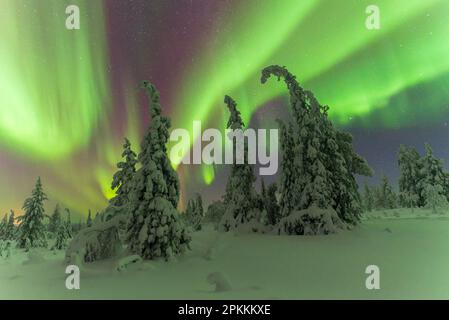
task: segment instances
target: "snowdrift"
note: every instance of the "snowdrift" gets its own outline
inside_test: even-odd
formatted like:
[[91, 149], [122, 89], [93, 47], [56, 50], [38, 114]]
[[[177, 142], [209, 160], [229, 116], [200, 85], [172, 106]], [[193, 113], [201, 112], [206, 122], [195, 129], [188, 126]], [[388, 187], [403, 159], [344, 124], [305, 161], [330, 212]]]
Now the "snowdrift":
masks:
[[344, 229], [348, 229], [348, 225], [343, 222], [338, 216], [335, 210], [331, 209], [323, 209], [316, 207], [310, 207], [310, 208], [293, 212], [288, 216], [281, 219], [276, 228], [277, 234], [292, 235], [323, 235], [337, 232], [339, 230]]

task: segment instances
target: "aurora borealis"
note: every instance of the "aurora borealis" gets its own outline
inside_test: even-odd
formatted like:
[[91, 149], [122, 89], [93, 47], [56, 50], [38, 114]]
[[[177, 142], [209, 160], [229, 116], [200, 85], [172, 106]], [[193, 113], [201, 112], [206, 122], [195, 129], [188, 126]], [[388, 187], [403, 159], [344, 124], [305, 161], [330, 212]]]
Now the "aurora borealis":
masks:
[[[337, 125], [348, 128], [355, 136], [356, 148], [376, 169], [394, 175], [396, 149], [399, 143], [415, 144], [421, 150], [423, 139], [434, 145], [437, 154], [448, 159], [447, 125], [449, 88], [449, 0], [282, 0], [228, 0], [44, 0], [2, 0], [0, 14], [0, 216], [12, 208], [19, 212], [24, 198], [29, 194], [37, 176], [41, 176], [44, 187], [51, 200], [48, 210], [57, 202], [81, 214], [102, 209], [112, 192], [109, 188], [116, 163], [119, 159], [124, 136], [128, 137], [136, 151], [148, 121], [147, 101], [137, 84], [147, 78], [160, 89], [163, 112], [172, 118], [172, 127], [192, 130], [192, 120], [201, 120], [204, 127], [224, 128], [227, 112], [222, 102], [224, 94], [229, 94], [238, 102], [245, 123], [266, 128], [273, 127], [275, 118], [285, 116], [288, 111], [284, 83], [259, 84], [260, 70], [268, 64], [286, 65], [304, 86], [313, 91], [321, 103], [330, 105], [331, 115]], [[179, 165], [177, 169], [181, 179], [182, 200], [198, 190], [211, 200], [220, 198], [226, 169], [195, 165]], [[81, 14], [81, 30], [67, 30], [65, 8], [71, 4], [79, 5]], [[365, 9], [370, 3], [380, 7], [381, 30], [367, 30]]]

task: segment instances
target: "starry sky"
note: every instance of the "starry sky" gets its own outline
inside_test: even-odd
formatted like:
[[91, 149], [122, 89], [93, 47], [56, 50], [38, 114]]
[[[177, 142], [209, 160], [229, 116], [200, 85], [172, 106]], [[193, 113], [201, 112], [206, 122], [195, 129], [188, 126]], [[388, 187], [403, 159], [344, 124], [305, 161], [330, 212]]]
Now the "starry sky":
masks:
[[[146, 97], [138, 86], [143, 78], [152, 82], [160, 89], [163, 112], [171, 117], [173, 127], [192, 130], [192, 120], [201, 120], [204, 127], [224, 129], [228, 115], [222, 98], [227, 93], [237, 101], [245, 123], [254, 128], [276, 128], [275, 118], [288, 119], [289, 110], [287, 92], [283, 84], [273, 81], [260, 85], [260, 69], [271, 64], [286, 65], [304, 87], [313, 91], [320, 102], [330, 106], [330, 115], [337, 126], [353, 133], [355, 149], [367, 159], [377, 173], [370, 182], [375, 183], [381, 173], [387, 174], [394, 184], [398, 175], [396, 155], [400, 143], [416, 146], [422, 153], [424, 141], [431, 143], [437, 155], [449, 161], [448, 121], [449, 117], [449, 1], [439, 0], [194, 0], [1, 0], [0, 8], [0, 215], [12, 209], [20, 213], [24, 198], [30, 194], [37, 176], [41, 176], [44, 187], [50, 199], [46, 206], [49, 212], [57, 202], [80, 215], [87, 215], [88, 209], [101, 210], [113, 194], [110, 185], [115, 165], [119, 161], [124, 137], [128, 137], [136, 152], [149, 121]], [[177, 169], [181, 184], [181, 207], [194, 192], [200, 192], [207, 202], [221, 198], [229, 168], [225, 166], [179, 165]], [[65, 9], [70, 3], [80, 7], [81, 21], [80, 30], [67, 30]], [[365, 7], [375, 3], [380, 9], [381, 26], [379, 30], [367, 30]]]

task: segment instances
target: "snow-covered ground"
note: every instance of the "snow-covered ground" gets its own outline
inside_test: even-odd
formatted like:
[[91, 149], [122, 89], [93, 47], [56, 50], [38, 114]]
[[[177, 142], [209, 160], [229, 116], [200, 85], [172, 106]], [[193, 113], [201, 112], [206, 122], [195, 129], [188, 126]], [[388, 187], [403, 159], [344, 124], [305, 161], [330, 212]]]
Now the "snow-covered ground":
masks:
[[[15, 250], [9, 260], [0, 259], [0, 299], [198, 299], [309, 299], [313, 298], [328, 299], [338, 298], [345, 299], [393, 299], [417, 298], [449, 299], [449, 216], [432, 214], [417, 210], [412, 213], [405, 210], [369, 213], [364, 221], [352, 231], [343, 231], [335, 235], [319, 236], [279, 236], [275, 235], [218, 233], [209, 226], [193, 235], [192, 251], [174, 261], [143, 262], [124, 272], [115, 271], [116, 261], [105, 261], [89, 265], [81, 271], [81, 290], [67, 290], [65, 286], [66, 277], [62, 251], [54, 254], [48, 250], [37, 250], [29, 260], [28, 254]], [[372, 264], [380, 266], [380, 290], [367, 290], [365, 286], [365, 268]], [[215, 292], [215, 286], [208, 281], [209, 275], [215, 272], [227, 279], [231, 287], [229, 291]]]

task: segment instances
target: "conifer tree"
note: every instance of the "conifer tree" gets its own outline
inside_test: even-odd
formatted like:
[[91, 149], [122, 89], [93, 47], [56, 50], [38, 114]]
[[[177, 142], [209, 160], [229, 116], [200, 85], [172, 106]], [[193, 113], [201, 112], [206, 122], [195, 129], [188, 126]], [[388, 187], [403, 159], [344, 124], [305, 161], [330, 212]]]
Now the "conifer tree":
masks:
[[397, 207], [397, 197], [389, 182], [389, 181], [386, 175], [382, 175], [380, 185], [377, 191], [377, 195], [376, 206], [379, 209], [392, 209]]
[[363, 202], [364, 208], [367, 212], [371, 212], [374, 208], [375, 201], [374, 196], [374, 192], [371, 187], [370, 188], [366, 182], [365, 181], [364, 187]]
[[44, 209], [43, 205], [47, 197], [43, 190], [41, 180], [42, 179], [38, 178], [30, 198], [26, 199], [23, 206], [24, 214], [19, 219], [20, 222], [17, 240], [18, 247], [27, 249], [35, 247], [46, 247], [47, 245], [45, 231], [45, 227], [43, 223], [44, 215]]
[[425, 199], [426, 201], [425, 206], [429, 208], [431, 208], [433, 213], [437, 213], [437, 209], [448, 208], [449, 204], [446, 198], [443, 194], [443, 187], [440, 185], [435, 185], [427, 184], [425, 190]]
[[[428, 203], [428, 199], [426, 198], [429, 194], [428, 190], [436, 191], [441, 195], [448, 198], [448, 194], [445, 194], [446, 180], [446, 173], [443, 167], [443, 161], [439, 159], [434, 156], [432, 148], [429, 144], [425, 144], [425, 148], [426, 152], [425, 156], [421, 160], [421, 178], [418, 185], [420, 189], [421, 195], [426, 205]], [[428, 187], [432, 186], [436, 188]]]
[[51, 248], [54, 249], [61, 250], [66, 248], [67, 246], [67, 242], [69, 238], [69, 234], [67, 231], [67, 226], [60, 219], [58, 223], [56, 226], [56, 240], [54, 246]]
[[7, 218], [8, 218], [7, 214], [5, 214], [2, 219], [2, 222], [0, 224], [0, 240], [5, 240], [6, 238], [6, 233], [8, 222]]
[[71, 220], [71, 213], [69, 209], [67, 208], [66, 207], [67, 218], [64, 224], [65, 225], [66, 235], [67, 238], [72, 238], [73, 236], [73, 226]]
[[15, 214], [13, 210], [10, 210], [10, 216], [9, 214], [8, 224], [6, 225], [5, 234], [5, 239], [7, 240], [11, 240], [11, 241], [15, 239], [16, 235], [15, 216]]
[[268, 186], [268, 188], [262, 193], [265, 194], [263, 197], [264, 210], [266, 211], [267, 219], [267, 223], [270, 225], [275, 225], [280, 221], [281, 217], [279, 205], [278, 205], [276, 196], [277, 188], [277, 183], [273, 183]]
[[131, 150], [131, 144], [128, 139], [125, 138], [125, 142], [123, 146], [123, 151], [122, 156], [125, 160], [117, 164], [118, 171], [114, 174], [113, 179], [111, 186], [112, 189], [116, 189], [116, 196], [110, 200], [110, 203], [115, 206], [122, 206], [128, 202], [129, 193], [131, 192], [132, 180], [136, 171], [135, 167], [137, 163], [136, 156], [135, 152]]
[[284, 125], [280, 125], [281, 135], [282, 169], [280, 187], [280, 204], [282, 217], [288, 215], [294, 210], [302, 210], [313, 206], [324, 209], [333, 208], [343, 221], [353, 224], [359, 222], [361, 210], [361, 201], [354, 174], [372, 176], [372, 170], [363, 158], [354, 152], [352, 145], [352, 135], [334, 129], [327, 115], [328, 107], [319, 104], [312, 93], [301, 88], [295, 77], [285, 67], [275, 66], [270, 66], [262, 70], [261, 82], [265, 83], [271, 75], [284, 79], [290, 94], [290, 102], [292, 109], [292, 121], [288, 131]]
[[201, 230], [202, 226], [202, 221], [204, 217], [204, 214], [202, 200], [201, 195], [197, 193], [194, 198], [189, 200], [187, 206], [186, 210], [184, 214], [184, 218], [188, 225], [189, 225], [196, 231]]
[[171, 165], [168, 157], [166, 145], [169, 135], [170, 119], [161, 115], [161, 110], [159, 93], [153, 85], [144, 81], [143, 86], [151, 102], [150, 110], [151, 120], [149, 127], [141, 145], [141, 151], [138, 157], [141, 166], [135, 173], [129, 197], [128, 209], [130, 213], [126, 239], [129, 250], [145, 259], [163, 258], [167, 259], [183, 252], [189, 247], [190, 237], [187, 233], [176, 209], [179, 198], [179, 184], [178, 177]]
[[280, 217], [287, 217], [297, 206], [298, 201], [297, 198], [299, 194], [297, 189], [298, 169], [295, 165], [295, 149], [293, 139], [293, 131], [291, 123], [287, 126], [280, 120], [278, 120], [280, 131], [281, 170], [280, 179], [280, 189], [279, 187], [280, 196], [279, 203]]
[[421, 194], [420, 188], [421, 172], [421, 162], [419, 154], [414, 148], [408, 148], [401, 144], [398, 154], [398, 163], [400, 171], [399, 184], [399, 198], [402, 206], [411, 208], [425, 205], [424, 204], [424, 199]]
[[[253, 166], [248, 163], [248, 145], [244, 141], [244, 124], [242, 120], [235, 101], [231, 97], [226, 95], [223, 101], [227, 106], [230, 113], [230, 117], [227, 124], [228, 129], [234, 130], [235, 135], [232, 139], [233, 151], [233, 163], [231, 167], [231, 172], [227, 182], [224, 198], [224, 203], [226, 210], [221, 223], [223, 229], [226, 231], [248, 222], [255, 218], [253, 215], [257, 205], [257, 195], [253, 185], [256, 179], [253, 170]], [[237, 163], [237, 146], [239, 139], [244, 145], [243, 164]]]
[[89, 210], [87, 219], [86, 224], [87, 227], [91, 227], [93, 222], [92, 219], [91, 212], [90, 208]]
[[61, 217], [59, 204], [56, 204], [55, 208], [52, 215], [50, 217], [48, 227], [48, 231], [54, 233], [58, 232], [57, 231], [57, 229], [61, 221]]

